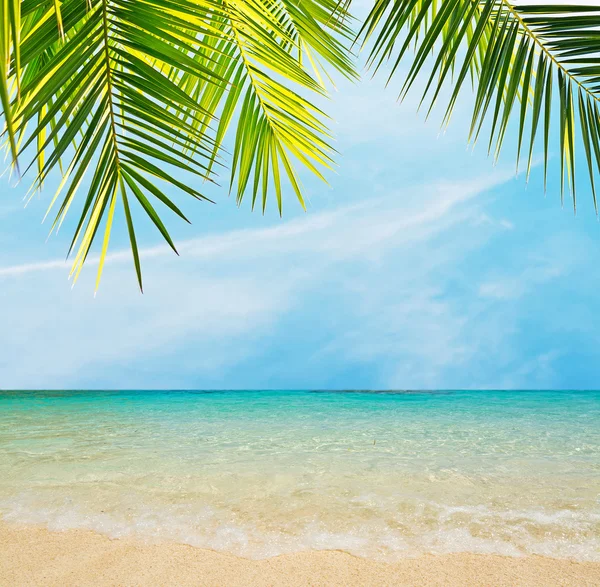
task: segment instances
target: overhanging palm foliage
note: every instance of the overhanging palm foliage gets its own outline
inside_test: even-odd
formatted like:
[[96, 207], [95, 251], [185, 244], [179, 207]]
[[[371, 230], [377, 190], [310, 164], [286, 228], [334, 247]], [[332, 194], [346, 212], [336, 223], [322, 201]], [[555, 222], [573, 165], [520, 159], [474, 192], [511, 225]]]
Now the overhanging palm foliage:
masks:
[[237, 183], [237, 196], [240, 201], [252, 177], [252, 204], [260, 193], [263, 210], [270, 190], [274, 190], [281, 211], [282, 174], [286, 175], [301, 202], [302, 197], [294, 165], [301, 164], [318, 175], [333, 162], [324, 115], [303, 96], [324, 93], [322, 60], [346, 76], [354, 76], [351, 62], [342, 43], [349, 33], [333, 0], [43, 0], [0, 0], [2, 23], [0, 88], [8, 145], [17, 174], [35, 166], [34, 188], [39, 188], [53, 170], [61, 165], [63, 180], [49, 208], [54, 211], [52, 228], [58, 229], [75, 200], [76, 193], [85, 185], [79, 220], [68, 252], [76, 251], [72, 271], [76, 280], [99, 230], [103, 233], [98, 278], [102, 271], [117, 205], [123, 208], [140, 287], [142, 280], [132, 212], [134, 202], [142, 208], [172, 248], [176, 248], [156, 208], [161, 203], [185, 220], [185, 216], [161, 186], [165, 183], [197, 199], [205, 197], [190, 185], [189, 177], [197, 176], [211, 181], [215, 168], [221, 164], [221, 148], [228, 128], [235, 120], [232, 183]]
[[451, 93], [444, 120], [449, 120], [465, 81], [472, 80], [475, 92], [475, 101], [470, 133], [471, 139], [477, 141], [486, 120], [490, 123], [488, 150], [498, 156], [511, 116], [517, 119], [517, 166], [523, 143], [528, 144], [527, 174], [531, 166], [534, 143], [538, 134], [543, 136], [545, 176], [550, 152], [549, 138], [553, 117], [558, 119], [562, 199], [565, 178], [570, 186], [575, 207], [575, 147], [577, 135], [581, 135], [596, 211], [595, 172], [600, 169], [600, 6], [565, 4], [525, 3], [506, 0], [377, 0], [362, 28], [361, 35], [365, 43], [371, 42], [369, 64], [377, 71], [385, 61], [391, 63], [391, 78], [395, 75], [402, 60], [409, 54], [414, 55], [401, 91], [401, 98], [411, 89], [419, 74], [426, 74], [426, 84], [421, 103], [429, 99], [429, 111], [433, 107], [445, 83], [450, 82]]
[[[101, 274], [115, 214], [123, 210], [140, 287], [142, 279], [134, 225], [134, 206], [145, 212], [172, 248], [176, 248], [161, 218], [160, 206], [165, 206], [185, 220], [172, 198], [173, 189], [198, 199], [206, 199], [189, 178], [198, 177], [211, 181], [224, 166], [230, 166], [230, 186], [240, 203], [245, 193], [264, 210], [268, 195], [273, 192], [281, 214], [283, 187], [290, 189], [304, 205], [297, 170], [303, 167], [320, 177], [333, 161], [325, 114], [314, 105], [314, 97], [324, 95], [328, 69], [350, 78], [355, 77], [349, 47], [355, 35], [349, 30], [348, 0], [0, 0], [0, 98], [5, 127], [3, 135], [16, 174], [34, 173], [33, 189], [39, 188], [53, 170], [60, 168], [63, 180], [51, 203], [52, 227], [58, 229], [77, 199], [78, 220], [69, 251], [75, 251], [72, 272], [76, 279], [100, 231], [102, 240], [98, 279]], [[368, 64], [375, 70], [390, 62], [392, 79], [405, 59], [409, 68], [400, 94], [403, 98], [420, 77], [427, 84], [422, 98], [432, 109], [446, 84], [451, 90], [444, 121], [448, 122], [467, 79], [474, 87], [474, 109], [470, 132], [473, 141], [489, 131], [488, 150], [497, 158], [512, 119], [516, 128], [517, 163], [524, 153], [529, 174], [536, 138], [542, 140], [546, 176], [552, 135], [558, 132], [561, 184], [569, 184], [575, 206], [575, 150], [580, 140], [596, 206], [595, 174], [600, 170], [600, 6], [516, 2], [512, 0], [373, 0], [373, 8], [357, 35], [368, 52]], [[233, 137], [231, 153], [225, 153], [222, 146], [228, 133]]]

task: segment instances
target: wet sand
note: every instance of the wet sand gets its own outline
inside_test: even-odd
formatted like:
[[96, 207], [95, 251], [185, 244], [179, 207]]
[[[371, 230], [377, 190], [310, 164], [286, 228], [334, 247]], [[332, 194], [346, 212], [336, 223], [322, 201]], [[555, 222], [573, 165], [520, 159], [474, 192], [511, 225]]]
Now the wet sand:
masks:
[[492, 555], [458, 554], [413, 558], [390, 564], [360, 558], [338, 551], [313, 551], [279, 556], [264, 560], [251, 560], [180, 544], [149, 544], [128, 538], [113, 540], [94, 532], [79, 530], [52, 532], [40, 527], [29, 527], [0, 524], [0, 586], [44, 585], [111, 586], [124, 585], [235, 586], [418, 586], [538, 586], [549, 587], [554, 585], [583, 587], [600, 585], [600, 563], [551, 559], [538, 556], [515, 558]]

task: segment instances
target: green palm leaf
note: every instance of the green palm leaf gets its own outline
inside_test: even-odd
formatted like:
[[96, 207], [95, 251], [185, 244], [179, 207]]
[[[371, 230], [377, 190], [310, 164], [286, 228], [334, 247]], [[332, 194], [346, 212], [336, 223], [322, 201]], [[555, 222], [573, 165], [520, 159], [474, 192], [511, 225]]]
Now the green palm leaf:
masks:
[[[21, 5], [20, 0], [0, 0], [0, 103], [5, 123], [9, 147], [13, 163], [17, 164], [17, 155], [16, 132], [11, 102], [11, 95], [16, 87], [20, 91], [21, 65], [20, 48], [21, 26]], [[13, 74], [9, 75], [11, 60], [13, 64]]]
[[[412, 88], [419, 75], [425, 72], [427, 81], [422, 100], [429, 99], [431, 110], [446, 83], [451, 84], [451, 93], [444, 120], [448, 122], [465, 80], [472, 79], [476, 90], [470, 137], [476, 142], [486, 121], [490, 124], [488, 150], [498, 157], [512, 114], [518, 119], [517, 146], [517, 166], [525, 140], [529, 143], [527, 169], [529, 175], [536, 136], [542, 131], [545, 175], [550, 151], [551, 120], [556, 117], [553, 89], [557, 86], [561, 186], [568, 182], [575, 207], [575, 154], [576, 136], [581, 135], [595, 207], [597, 211], [594, 175], [600, 168], [599, 130], [600, 70], [598, 66], [600, 7], [574, 4], [524, 4], [501, 0], [376, 0], [360, 32], [363, 41], [370, 44], [369, 65], [376, 70], [386, 62], [391, 62], [393, 75], [413, 44], [416, 49], [400, 94], [402, 98]], [[544, 124], [539, 123], [543, 110]]]
[[[214, 26], [223, 32], [221, 37], [204, 39], [205, 46], [213, 48], [202, 57], [231, 85], [230, 93], [205, 82], [186, 83], [186, 89], [206, 110], [217, 117], [216, 142], [211, 161], [212, 166], [232, 122], [237, 116], [232, 163], [230, 187], [236, 186], [236, 196], [239, 204], [247, 191], [252, 191], [252, 207], [260, 193], [263, 212], [270, 189], [274, 189], [280, 214], [282, 209], [280, 167], [284, 171], [300, 202], [304, 206], [300, 185], [292, 161], [296, 161], [324, 180], [321, 169], [331, 167], [333, 163], [328, 131], [324, 122], [325, 114], [300, 93], [326, 94], [319, 58], [349, 78], [355, 77], [352, 61], [342, 42], [352, 38], [351, 30], [332, 19], [336, 12], [336, 3], [330, 0], [284, 0], [272, 3], [255, 0], [238, 1], [226, 0], [222, 2], [223, 13], [214, 18]], [[209, 121], [204, 119], [202, 127], [205, 131]]]
[[37, 0], [0, 0], [3, 31], [0, 49], [0, 94], [6, 135], [13, 160], [29, 159], [25, 172], [34, 173], [33, 189], [39, 189], [54, 170], [60, 168], [63, 178], [47, 212], [53, 214], [52, 229], [58, 230], [77, 200], [80, 214], [68, 252], [75, 254], [71, 273], [76, 281], [97, 237], [103, 233], [97, 280], [102, 273], [117, 208], [123, 209], [140, 287], [142, 278], [134, 221], [135, 214], [143, 211], [173, 250], [177, 250], [161, 216], [165, 208], [187, 220], [172, 198], [173, 188], [199, 200], [208, 199], [192, 185], [194, 176], [213, 182], [215, 170], [224, 164], [222, 149], [228, 127], [235, 126], [235, 145], [232, 161], [232, 182], [237, 181], [237, 197], [240, 201], [254, 172], [254, 200], [260, 182], [264, 210], [269, 189], [274, 188], [280, 211], [282, 199], [281, 173], [286, 173], [298, 198], [303, 202], [296, 171], [298, 163], [322, 177], [319, 167], [331, 166], [332, 160], [324, 114], [312, 105], [304, 95], [326, 93], [320, 78], [319, 57], [351, 78], [355, 73], [342, 41], [351, 37], [347, 27], [330, 18], [337, 11], [332, 0], [311, 0], [300, 3], [290, 0]]

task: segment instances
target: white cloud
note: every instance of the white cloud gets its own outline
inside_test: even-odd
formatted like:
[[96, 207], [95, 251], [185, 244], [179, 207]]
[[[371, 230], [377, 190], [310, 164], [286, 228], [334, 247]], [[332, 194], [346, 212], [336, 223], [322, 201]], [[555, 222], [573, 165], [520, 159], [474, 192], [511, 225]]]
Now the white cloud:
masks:
[[[211, 236], [192, 239], [178, 243], [178, 250], [183, 258], [215, 259], [219, 257], [234, 254], [237, 259], [246, 256], [256, 257], [257, 253], [267, 253], [275, 245], [278, 252], [321, 252], [337, 259], [376, 256], [405, 239], [426, 238], [441, 228], [434, 223], [441, 219], [451, 208], [480, 194], [513, 177], [505, 172], [494, 172], [481, 178], [460, 182], [442, 182], [418, 187], [380, 199], [341, 208], [332, 212], [324, 212], [286, 222], [278, 226], [262, 229], [233, 231]], [[68, 267], [64, 260], [52, 260], [44, 262], [36, 262], [0, 267], [0, 279], [19, 276], [25, 274], [58, 269], [66, 271]], [[164, 244], [139, 250], [143, 260], [161, 257], [172, 257], [172, 250]], [[112, 253], [107, 256], [106, 265], [130, 263], [131, 253], [126, 250]], [[98, 256], [91, 256], [86, 266], [97, 266]], [[420, 197], [408, 197], [414, 193]]]
[[68, 266], [65, 261], [53, 260], [52, 261], [25, 263], [22, 264], [4, 267], [0, 267], [0, 278], [5, 277], [14, 277], [20, 275], [42, 271], [57, 269], [64, 269]]
[[[295, 313], [308, 297], [326, 289], [347, 297], [351, 305], [341, 314], [353, 322], [347, 311], [358, 321], [357, 331], [348, 338], [360, 338], [362, 313], [371, 314], [369, 296], [380, 290], [390, 297], [384, 303], [391, 337], [397, 328], [410, 327], [410, 319], [420, 314], [431, 317], [428, 332], [436, 343], [423, 343], [416, 354], [438, 366], [462, 352], [447, 333], [460, 327], [460, 318], [448, 316], [444, 301], [437, 300], [435, 291], [424, 290], [430, 272], [467, 246], [478, 246], [472, 235], [466, 240], [460, 236], [437, 251], [436, 239], [460, 226], [474, 225], [480, 210], [472, 198], [506, 180], [510, 176], [497, 171], [479, 179], [462, 182], [442, 182], [393, 194], [384, 199], [308, 216], [265, 229], [236, 231], [185, 241], [178, 246], [182, 257], [177, 258], [164, 246], [143, 249], [146, 295], [137, 294], [128, 250], [109, 255], [99, 297], [91, 299], [91, 270], [69, 295], [64, 261], [22, 264], [0, 268], [3, 301], [0, 312], [6, 335], [0, 343], [0, 383], [4, 387], [107, 385], [111, 369], [118, 368], [123, 385], [148, 387], [165, 385], [149, 374], [157, 358], [174, 367], [164, 376], [171, 386], [190, 385], [189, 373], [199, 378], [225, 377], [240, 362], [267, 352], [281, 320]], [[406, 270], [400, 281], [413, 298], [394, 299], [395, 293], [378, 282], [386, 271]], [[143, 372], [128, 373], [129, 365], [145, 360]], [[387, 353], [384, 342], [373, 353]], [[363, 347], [363, 358], [368, 359], [368, 351]], [[366, 320], [364, 333], [371, 334]], [[341, 309], [331, 306], [332, 315]]]
[[479, 295], [484, 298], [494, 298], [500, 300], [507, 300], [520, 298], [534, 289], [548, 282], [561, 277], [565, 271], [565, 264], [571, 264], [571, 259], [533, 259], [529, 258], [525, 261], [529, 264], [517, 274], [500, 277], [482, 283], [479, 288]]

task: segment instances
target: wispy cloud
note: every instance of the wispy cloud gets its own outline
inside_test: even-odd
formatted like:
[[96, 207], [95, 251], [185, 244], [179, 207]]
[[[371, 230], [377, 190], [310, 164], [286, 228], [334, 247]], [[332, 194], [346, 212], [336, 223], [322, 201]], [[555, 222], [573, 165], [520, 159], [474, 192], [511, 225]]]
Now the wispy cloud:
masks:
[[[313, 252], [326, 253], [334, 259], [376, 256], [402, 240], [425, 238], [441, 228], [436, 223], [452, 208], [510, 179], [512, 175], [506, 172], [495, 172], [478, 179], [459, 182], [442, 182], [420, 186], [382, 198], [348, 206], [329, 212], [323, 212], [286, 222], [280, 225], [263, 229], [233, 231], [189, 240], [177, 244], [182, 257], [213, 260], [220, 257], [235, 254], [236, 258], [266, 254], [275, 244], [280, 254], [293, 251], [308, 253]], [[68, 266], [65, 260], [43, 261], [0, 267], [0, 278], [17, 277], [21, 275], [52, 270], [65, 270]], [[146, 260], [173, 255], [168, 246], [160, 245], [140, 249], [140, 256]], [[127, 249], [109, 254], [106, 260], [107, 265], [129, 262], [132, 256]], [[98, 256], [91, 256], [86, 265], [91, 267], [98, 264]], [[412, 194], [419, 194], [418, 199]]]
[[501, 300], [517, 300], [536, 288], [561, 277], [573, 262], [571, 258], [560, 257], [548, 258], [547, 256], [539, 257], [526, 256], [525, 260], [526, 266], [518, 272], [502, 276], [496, 276], [482, 283], [479, 287], [479, 297]]
[[63, 269], [67, 266], [65, 261], [53, 260], [50, 261], [27, 263], [3, 267], [0, 267], [0, 277], [15, 277], [21, 275], [43, 271], [58, 269]]
[[[324, 289], [347, 298], [343, 315], [366, 323], [362, 313], [370, 313], [367, 301], [377, 287], [392, 299], [385, 299], [385, 312], [398, 317], [424, 312], [430, 315], [437, 303], [439, 319], [443, 319], [444, 309], [432, 293], [421, 288], [435, 264], [452, 257], [452, 243], [442, 256], [434, 251], [436, 238], [457, 226], [470, 226], [480, 212], [475, 196], [507, 180], [508, 174], [497, 172], [478, 179], [461, 182], [436, 182], [380, 199], [307, 216], [264, 229], [232, 231], [179, 243], [181, 258], [175, 258], [165, 246], [142, 249], [148, 293], [141, 297], [135, 289], [129, 251], [118, 251], [109, 256], [99, 298], [92, 301], [90, 284], [83, 280], [69, 297], [65, 281], [66, 268], [63, 260], [0, 267], [0, 281], [5, 301], [0, 313], [8, 335], [0, 343], [0, 380], [3, 386], [108, 385], [114, 372], [131, 386], [161, 386], [150, 364], [138, 367], [158, 356], [174, 365], [167, 379], [175, 386], [181, 373], [180, 385], [190, 385], [190, 376], [218, 383], [239, 363], [273, 352], [281, 324]], [[393, 300], [394, 293], [379, 284], [383, 272], [405, 271], [394, 278], [412, 290], [413, 300]], [[17, 298], [31, 309], [18, 315], [10, 311]], [[35, 301], [41, 294], [48, 303], [45, 310]], [[317, 319], [314, 310], [303, 308], [311, 320]], [[333, 320], [342, 307], [331, 306]], [[397, 255], [401, 263], [386, 264]], [[135, 374], [128, 371], [132, 364], [137, 365]], [[335, 335], [331, 333], [331, 347], [335, 347]]]

